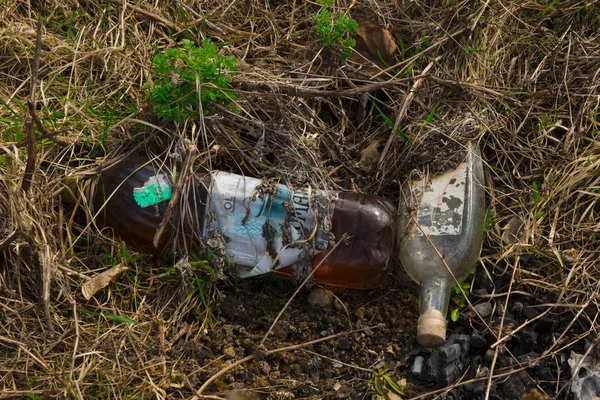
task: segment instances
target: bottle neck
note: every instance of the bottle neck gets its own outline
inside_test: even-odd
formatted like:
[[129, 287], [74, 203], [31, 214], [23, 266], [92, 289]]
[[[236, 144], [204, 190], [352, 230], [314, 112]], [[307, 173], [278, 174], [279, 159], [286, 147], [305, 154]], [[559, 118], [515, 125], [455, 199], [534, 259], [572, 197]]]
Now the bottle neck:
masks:
[[441, 312], [445, 316], [446, 316], [449, 304], [452, 286], [449, 280], [445, 278], [433, 277], [427, 277], [422, 283], [420, 289], [420, 315], [422, 315], [426, 312], [433, 309]]

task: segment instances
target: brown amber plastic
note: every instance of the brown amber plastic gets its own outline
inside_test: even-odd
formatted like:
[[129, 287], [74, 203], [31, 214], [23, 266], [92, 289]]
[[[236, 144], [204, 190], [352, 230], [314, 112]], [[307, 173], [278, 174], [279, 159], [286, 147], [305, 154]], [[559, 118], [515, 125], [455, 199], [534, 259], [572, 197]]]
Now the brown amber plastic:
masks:
[[[395, 242], [396, 225], [396, 209], [392, 203], [382, 197], [348, 192], [342, 192], [335, 203], [331, 231], [334, 235], [336, 240], [330, 242], [327, 249], [313, 256], [311, 262], [315, 282], [324, 285], [356, 289], [367, 289], [374, 288], [382, 284], [388, 274], [389, 262]], [[332, 252], [332, 250], [345, 233], [348, 240], [342, 240]], [[290, 267], [286, 267], [281, 271], [290, 273], [294, 270]]]
[[[187, 188], [188, 205], [195, 205], [194, 210], [188, 210], [188, 217], [183, 218], [184, 223], [175, 228], [173, 221], [179, 217], [176, 211], [172, 220], [167, 223], [165, 230], [157, 247], [153, 245], [154, 236], [165, 214], [168, 205], [168, 201], [161, 202], [147, 207], [140, 207], [136, 202], [132, 194], [134, 188], [142, 187], [146, 181], [158, 174], [164, 174], [167, 179], [171, 179], [171, 174], [165, 166], [161, 168], [151, 164], [144, 165], [145, 159], [132, 159], [120, 163], [114, 167], [102, 172], [98, 180], [89, 186], [92, 207], [91, 211], [97, 215], [96, 222], [100, 227], [109, 227], [116, 236], [138, 251], [158, 255], [163, 253], [177, 234], [179, 245], [189, 247], [199, 240], [199, 235], [202, 231], [202, 222], [204, 218], [204, 207], [202, 203], [206, 198], [206, 188], [202, 181], [201, 177], [194, 177], [194, 183]], [[193, 213], [194, 219], [190, 217]]]
[[[153, 246], [153, 238], [166, 212], [169, 201], [161, 201], [145, 207], [139, 205], [132, 194], [136, 188], [142, 187], [159, 174], [163, 174], [171, 186], [175, 186], [168, 166], [159, 167], [142, 159], [131, 159], [102, 172], [98, 179], [85, 186], [89, 192], [85, 195], [91, 202], [90, 210], [96, 217], [95, 221], [99, 227], [111, 229], [114, 234], [134, 249], [143, 252], [160, 255], [175, 242], [182, 248], [190, 248], [201, 239], [210, 175], [196, 174], [184, 187], [182, 197], [186, 201], [180, 201], [157, 247]], [[396, 209], [392, 203], [379, 196], [342, 192], [333, 203], [331, 231], [335, 239], [330, 239], [327, 249], [314, 255], [311, 260], [315, 282], [325, 285], [358, 289], [374, 288], [383, 282], [388, 272], [388, 264], [395, 242]], [[292, 275], [295, 266], [290, 265], [275, 272]], [[73, 183], [67, 183], [72, 192], [76, 193]], [[345, 238], [331, 251], [345, 234]], [[65, 194], [65, 199], [73, 197], [69, 194]]]

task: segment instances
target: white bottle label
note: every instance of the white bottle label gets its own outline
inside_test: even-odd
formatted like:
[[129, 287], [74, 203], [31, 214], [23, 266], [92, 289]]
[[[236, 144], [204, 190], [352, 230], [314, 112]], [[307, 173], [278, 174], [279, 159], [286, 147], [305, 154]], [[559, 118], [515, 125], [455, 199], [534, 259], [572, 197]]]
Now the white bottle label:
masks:
[[440, 175], [433, 177], [429, 184], [424, 180], [412, 182], [411, 186], [413, 199], [419, 200], [418, 219], [420, 228], [416, 226], [412, 229], [418, 236], [427, 235], [433, 236], [454, 235], [459, 235], [462, 231], [466, 195], [467, 171], [467, 163], [462, 163], [458, 168]]
[[[219, 171], [212, 174], [209, 211], [214, 216], [213, 227], [207, 227], [209, 220], [205, 224], [205, 236], [207, 229], [215, 229], [226, 237], [226, 253], [233, 264], [250, 268], [246, 271], [239, 274], [244, 277], [263, 274], [271, 271], [300, 261], [302, 249], [294, 247], [287, 247], [283, 245], [284, 238], [293, 241], [311, 234], [315, 224], [315, 219], [310, 207], [308, 191], [291, 191], [286, 185], [277, 185], [277, 194], [269, 194], [258, 191], [261, 180]], [[293, 212], [286, 225], [288, 210]], [[273, 257], [277, 257], [277, 263]]]

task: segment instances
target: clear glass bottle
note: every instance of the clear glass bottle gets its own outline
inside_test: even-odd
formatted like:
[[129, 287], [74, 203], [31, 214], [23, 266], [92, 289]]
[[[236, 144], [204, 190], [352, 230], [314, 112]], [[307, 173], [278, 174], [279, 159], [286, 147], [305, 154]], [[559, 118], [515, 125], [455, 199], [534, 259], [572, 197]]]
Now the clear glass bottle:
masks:
[[420, 180], [407, 182], [403, 187], [400, 203], [398, 226], [398, 249], [400, 262], [410, 277], [420, 285], [420, 315], [417, 331], [417, 339], [420, 344], [427, 347], [437, 347], [446, 341], [446, 317], [452, 288], [467, 277], [474, 267], [480, 255], [484, 234], [485, 204], [484, 174], [480, 151], [476, 144], [470, 142], [467, 146], [466, 158], [459, 166], [436, 176], [427, 176]]
[[[294, 274], [297, 263], [305, 257], [306, 248], [301, 245], [309, 237], [314, 244], [310, 261], [315, 281], [326, 285], [361, 289], [372, 288], [381, 284], [387, 276], [389, 260], [395, 244], [397, 210], [391, 202], [378, 196], [346, 192], [335, 193], [306, 188], [297, 190], [281, 184], [270, 184], [257, 179], [221, 171], [194, 175], [182, 191], [183, 198], [157, 247], [153, 245], [154, 235], [165, 214], [174, 186], [170, 167], [160, 166], [142, 159], [132, 159], [120, 163], [102, 172], [99, 177], [87, 184], [70, 182], [64, 198], [73, 201], [76, 187], [85, 188], [84, 193], [91, 212], [99, 226], [111, 228], [114, 234], [139, 251], [161, 255], [173, 241], [190, 250], [214, 230], [226, 238], [226, 253], [238, 276], [249, 277], [274, 272], [286, 275]], [[336, 243], [345, 233], [348, 237], [334, 249]], [[322, 263], [323, 257], [331, 252]]]

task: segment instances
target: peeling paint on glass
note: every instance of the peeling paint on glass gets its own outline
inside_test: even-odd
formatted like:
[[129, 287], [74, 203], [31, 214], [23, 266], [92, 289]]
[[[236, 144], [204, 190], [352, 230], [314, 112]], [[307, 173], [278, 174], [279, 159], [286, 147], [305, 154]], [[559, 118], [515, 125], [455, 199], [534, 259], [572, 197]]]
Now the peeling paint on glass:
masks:
[[421, 204], [418, 214], [418, 221], [421, 229], [415, 229], [417, 235], [421, 235], [424, 233], [431, 236], [454, 235], [459, 235], [462, 231], [466, 191], [467, 164], [463, 163], [456, 169], [436, 177], [429, 182], [426, 187], [424, 181], [412, 182], [412, 188], [416, 198], [422, 197]]

